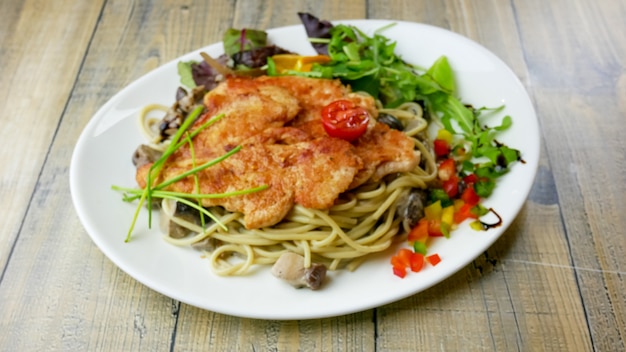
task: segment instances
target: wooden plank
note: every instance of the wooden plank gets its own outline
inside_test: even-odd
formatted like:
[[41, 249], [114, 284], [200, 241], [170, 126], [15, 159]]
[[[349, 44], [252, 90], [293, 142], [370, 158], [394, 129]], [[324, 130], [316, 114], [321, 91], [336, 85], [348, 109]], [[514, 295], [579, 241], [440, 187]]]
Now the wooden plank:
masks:
[[275, 350], [281, 351], [304, 350], [347, 350], [374, 351], [374, 325], [371, 313], [359, 314], [353, 314], [335, 318], [298, 321], [271, 321], [251, 319], [243, 319], [226, 316], [182, 305], [174, 348], [180, 352], [196, 349], [201, 346], [208, 347], [213, 351], [252, 350], [258, 351]]
[[321, 19], [332, 20], [365, 18], [366, 12], [366, 2], [357, 0], [345, 1], [340, 3], [335, 1], [325, 1], [302, 0], [298, 1], [286, 2], [280, 4], [262, 3], [257, 6], [254, 11], [250, 11], [250, 6], [249, 2], [237, 2], [232, 25], [235, 28], [248, 28], [267, 29], [297, 24], [301, 23], [297, 14], [299, 12], [307, 12], [316, 16]]
[[[0, 207], [4, 210], [0, 214], [0, 268], [2, 272], [22, 222], [50, 144], [64, 109], [68, 95], [74, 84], [74, 80], [90, 38], [91, 30], [95, 25], [101, 5], [99, 1], [77, 4], [73, 11], [65, 11], [73, 1], [55, 3], [35, 1], [2, 1], [0, 6], [0, 76], [2, 80], [0, 87], [0, 98], [4, 105], [4, 111], [0, 139], [6, 147], [0, 149]], [[21, 156], [16, 158], [16, 152]]]
[[546, 146], [562, 210], [568, 246], [570, 251], [580, 294], [586, 308], [585, 312], [595, 350], [623, 350], [626, 328], [626, 282], [622, 279], [626, 265], [626, 259], [623, 255], [626, 251], [626, 220], [622, 215], [626, 207], [626, 177], [623, 172], [626, 165], [626, 146], [621, 131], [625, 114], [625, 101], [624, 76], [626, 41], [622, 34], [626, 28], [623, 21], [626, 10], [623, 2], [617, 1], [598, 2], [594, 1], [564, 2], [521, 1], [515, 3], [531, 79], [536, 91], [537, 110], [542, 118]]
[[[82, 68], [41, 176], [39, 185], [0, 287], [0, 323], [4, 333], [0, 335], [0, 350], [26, 351], [31, 350], [168, 350], [173, 335], [178, 304], [138, 283], [119, 270], [98, 250], [85, 233], [72, 208], [68, 184], [68, 165], [75, 143], [87, 122], [100, 106], [130, 82], [154, 68], [192, 49], [216, 41], [222, 32], [215, 26], [204, 26], [206, 22], [219, 21], [233, 11], [221, 4], [190, 3], [174, 1], [157, 6], [147, 3], [131, 3], [124, 1], [108, 1], [103, 11]], [[85, 25], [80, 31], [71, 24], [65, 26], [90, 38], [101, 9], [96, 7], [92, 26]], [[60, 21], [71, 22], [59, 14], [74, 13], [75, 2], [57, 3]], [[33, 13], [23, 10], [24, 22]], [[90, 14], [80, 13], [75, 16], [88, 19]], [[62, 83], [62, 77], [49, 81]], [[28, 4], [36, 12], [34, 4]]]

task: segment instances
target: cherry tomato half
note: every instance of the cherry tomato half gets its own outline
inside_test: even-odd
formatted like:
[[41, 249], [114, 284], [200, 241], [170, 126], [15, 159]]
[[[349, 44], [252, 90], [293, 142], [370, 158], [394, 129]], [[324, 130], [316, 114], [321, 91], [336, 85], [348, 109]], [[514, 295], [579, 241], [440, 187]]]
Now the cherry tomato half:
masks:
[[347, 100], [338, 100], [329, 104], [322, 109], [322, 123], [327, 134], [332, 137], [339, 138], [349, 141], [354, 141], [366, 132], [370, 116], [369, 112], [365, 109], [356, 105], [354, 102]]
[[447, 181], [456, 175], [456, 168], [455, 161], [452, 159], [446, 159], [439, 164], [438, 171], [438, 176], [441, 181]]

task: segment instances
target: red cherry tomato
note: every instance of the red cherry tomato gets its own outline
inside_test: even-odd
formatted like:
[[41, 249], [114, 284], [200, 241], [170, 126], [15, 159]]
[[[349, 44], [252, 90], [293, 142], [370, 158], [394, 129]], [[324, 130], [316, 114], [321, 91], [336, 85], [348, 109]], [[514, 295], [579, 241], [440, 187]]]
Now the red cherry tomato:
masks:
[[452, 159], [446, 159], [439, 164], [438, 169], [438, 176], [441, 181], [447, 181], [456, 175], [456, 168], [455, 161]]
[[338, 100], [329, 104], [322, 109], [322, 123], [327, 134], [332, 137], [339, 138], [349, 141], [354, 141], [366, 132], [370, 116], [369, 112], [365, 109], [356, 105], [354, 102], [347, 100]]

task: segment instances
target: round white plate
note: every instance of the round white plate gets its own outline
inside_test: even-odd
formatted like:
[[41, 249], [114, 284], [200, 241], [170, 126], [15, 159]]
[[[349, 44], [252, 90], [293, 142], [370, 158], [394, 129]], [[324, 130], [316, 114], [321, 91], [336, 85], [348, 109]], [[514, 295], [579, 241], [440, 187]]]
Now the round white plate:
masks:
[[[163, 240], [156, 219], [151, 230], [147, 226], [147, 211], [142, 211], [131, 242], [124, 242], [136, 205], [123, 202], [121, 194], [110, 189], [112, 185], [135, 187], [135, 171], [131, 161], [132, 151], [145, 140], [138, 128], [137, 116], [141, 108], [149, 103], [172, 104], [178, 84], [177, 61], [200, 60], [200, 50], [216, 56], [223, 52], [221, 43], [215, 44], [185, 55], [156, 69], [132, 83], [109, 100], [93, 117], [78, 140], [71, 162], [70, 179], [72, 198], [79, 217], [89, 235], [102, 252], [121, 269], [140, 282], [162, 294], [200, 308], [236, 316], [269, 319], [302, 319], [335, 316], [365, 310], [398, 300], [424, 290], [454, 274], [480, 255], [502, 234], [515, 218], [526, 199], [534, 179], [539, 159], [539, 131], [536, 115], [527, 93], [513, 72], [495, 55], [471, 40], [446, 30], [422, 24], [394, 21], [397, 25], [384, 31], [384, 35], [398, 42], [396, 52], [409, 62], [428, 68], [440, 55], [446, 55], [456, 75], [459, 93], [463, 101], [478, 107], [507, 105], [500, 117], [510, 114], [514, 125], [497, 139], [521, 151], [525, 164], [517, 163], [508, 174], [499, 180], [495, 192], [484, 204], [495, 209], [503, 218], [503, 226], [484, 232], [473, 231], [465, 224], [453, 232], [450, 239], [441, 238], [433, 242], [429, 252], [439, 254], [443, 260], [436, 267], [426, 266], [420, 273], [410, 273], [403, 279], [394, 276], [388, 260], [394, 251], [388, 251], [366, 262], [355, 272], [333, 272], [322, 290], [295, 289], [272, 276], [268, 267], [259, 267], [253, 274], [243, 277], [219, 277], [211, 272], [208, 261], [193, 249], [173, 246]], [[268, 41], [301, 54], [314, 54], [301, 25], [269, 30]], [[377, 29], [392, 22], [379, 20], [341, 21], [354, 25], [370, 35]]]

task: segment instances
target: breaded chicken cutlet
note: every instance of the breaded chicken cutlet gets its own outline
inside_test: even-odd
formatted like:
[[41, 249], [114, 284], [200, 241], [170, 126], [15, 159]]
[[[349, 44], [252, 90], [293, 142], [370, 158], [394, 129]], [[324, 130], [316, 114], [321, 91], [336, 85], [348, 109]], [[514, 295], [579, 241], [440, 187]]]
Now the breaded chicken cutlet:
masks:
[[[332, 206], [340, 194], [371, 180], [377, 180], [391, 173], [412, 171], [419, 162], [419, 152], [415, 150], [413, 141], [402, 132], [390, 129], [387, 125], [376, 122], [377, 111], [373, 98], [353, 93], [339, 81], [289, 76], [271, 77], [264, 76], [257, 78], [229, 78], [204, 96], [206, 111], [195, 123], [194, 128], [220, 113], [225, 117], [200, 132], [193, 140], [193, 149], [197, 166], [241, 145], [241, 150], [217, 164], [197, 173], [201, 193], [223, 193], [265, 185], [268, 189], [246, 195], [202, 200], [203, 206], [223, 206], [227, 211], [243, 213], [246, 228], [251, 229], [274, 225], [282, 220], [295, 204], [314, 209], [326, 209]], [[369, 111], [372, 116], [367, 132], [353, 143], [326, 135], [320, 117], [323, 106], [340, 99], [348, 99]], [[192, 168], [191, 149], [185, 145], [168, 158], [159, 178], [164, 181]], [[195, 192], [195, 180], [191, 176], [169, 186], [169, 190], [187, 193]], [[150, 163], [137, 169], [136, 179], [143, 188]]]

